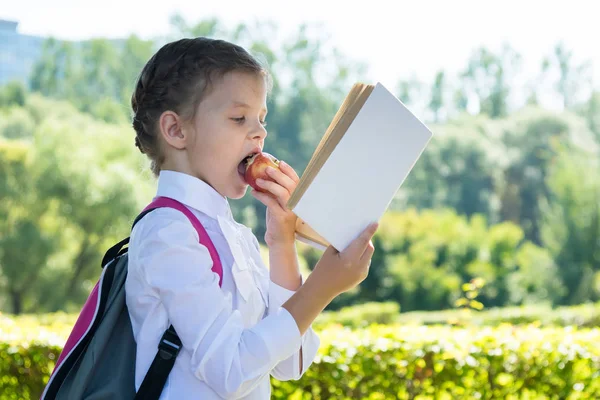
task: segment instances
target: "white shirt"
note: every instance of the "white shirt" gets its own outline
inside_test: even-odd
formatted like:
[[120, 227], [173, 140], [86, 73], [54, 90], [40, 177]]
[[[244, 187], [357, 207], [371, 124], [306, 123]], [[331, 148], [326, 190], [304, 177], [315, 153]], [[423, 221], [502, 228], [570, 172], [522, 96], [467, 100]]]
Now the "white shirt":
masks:
[[[270, 375], [280, 380], [299, 379], [312, 362], [321, 341], [311, 328], [302, 337], [293, 316], [281, 306], [294, 293], [271, 282], [268, 270], [261, 259], [257, 239], [250, 229], [234, 221], [228, 201], [205, 182], [186, 174], [170, 171], [161, 171], [158, 181], [157, 196], [170, 197], [183, 203], [198, 217], [214, 244], [223, 264], [223, 282], [220, 288], [218, 275], [211, 271], [212, 261], [207, 248], [199, 243], [198, 235], [186, 216], [179, 211], [167, 208], [156, 209], [142, 218], [132, 230], [129, 248], [129, 263], [126, 284], [126, 300], [137, 346], [135, 381], [137, 390], [156, 354], [159, 341], [168, 326], [173, 325], [183, 344], [161, 396], [161, 400], [207, 399], [270, 399]], [[303, 370], [300, 371], [300, 348], [303, 356]]]

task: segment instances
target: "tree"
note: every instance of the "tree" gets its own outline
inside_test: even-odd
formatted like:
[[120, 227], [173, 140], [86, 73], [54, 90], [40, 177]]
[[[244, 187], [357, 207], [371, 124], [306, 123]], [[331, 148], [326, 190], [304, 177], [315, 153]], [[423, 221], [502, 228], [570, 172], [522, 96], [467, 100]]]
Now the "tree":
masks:
[[116, 87], [119, 88], [118, 98], [115, 99], [119, 105], [124, 105], [127, 110], [130, 110], [130, 103], [132, 94], [135, 88], [136, 81], [144, 66], [151, 57], [156, 49], [156, 43], [152, 40], [145, 40], [140, 38], [136, 35], [130, 35], [118, 50], [118, 56], [119, 64], [115, 72]]
[[76, 105], [79, 110], [87, 112], [108, 122], [119, 122], [128, 120], [131, 95], [133, 91], [136, 77], [152, 54], [155, 42], [140, 39], [133, 35], [123, 41], [112, 41], [104, 39], [94, 39], [75, 44], [50, 38], [44, 43], [42, 55], [34, 67], [30, 82], [32, 90], [57, 99], [66, 99]]
[[31, 146], [25, 142], [19, 141], [8, 141], [0, 138], [0, 196], [2, 200], [0, 204], [0, 286], [3, 292], [8, 293], [8, 299], [13, 313], [18, 314], [24, 311], [30, 304], [28, 296], [34, 295], [34, 288], [39, 279], [40, 266], [44, 264], [52, 252], [57, 240], [50, 230], [38, 229], [38, 226], [47, 223], [47, 218], [51, 218], [52, 212], [37, 195], [44, 195], [36, 191], [35, 167], [33, 161]]
[[424, 83], [420, 81], [417, 77], [413, 75], [408, 79], [399, 81], [397, 90], [399, 99], [408, 106], [414, 106], [420, 100], [421, 94], [420, 94], [424, 86]]
[[432, 89], [431, 95], [431, 99], [429, 103], [429, 109], [433, 112], [434, 116], [433, 120], [437, 124], [440, 120], [440, 112], [444, 106], [444, 95], [446, 82], [445, 77], [444, 71], [439, 71], [436, 75]]
[[[547, 251], [525, 240], [521, 228], [510, 222], [491, 225], [480, 215], [474, 215], [469, 218], [458, 215], [451, 209], [423, 210], [408, 209], [403, 212], [388, 212], [382, 219], [380, 228], [375, 236], [379, 256], [374, 260], [371, 269], [375, 274], [367, 278], [354, 293], [347, 294], [337, 300], [336, 306], [340, 307], [355, 301], [395, 301], [401, 304], [403, 310], [435, 310], [453, 307], [455, 301], [462, 296], [462, 284], [481, 277], [486, 283], [478, 298], [486, 307], [501, 306], [509, 304], [521, 304], [529, 298], [519, 293], [530, 293], [541, 301], [553, 301], [554, 292], [546, 291], [538, 285], [531, 290], [529, 271], [556, 272], [556, 269], [539, 267], [530, 263], [550, 259]], [[554, 279], [558, 279], [557, 275], [548, 275], [544, 282]]]
[[0, 194], [3, 200], [0, 205], [0, 292], [9, 294], [12, 312], [51, 311], [67, 308], [70, 304], [79, 306], [88, 295], [90, 287], [99, 277], [101, 257], [106, 249], [117, 240], [126, 236], [131, 222], [145, 201], [150, 198], [150, 184], [136, 173], [141, 167], [126, 129], [105, 125], [72, 110], [58, 120], [54, 112], [62, 113], [61, 107], [53, 107], [53, 103], [46, 102], [44, 115], [32, 137], [15, 140], [2, 139], [0, 149]]
[[27, 90], [22, 82], [18, 81], [11, 81], [0, 88], [0, 108], [12, 106], [23, 106], [26, 100]]
[[508, 115], [508, 102], [510, 91], [511, 82], [518, 70], [521, 60], [521, 56], [513, 49], [509, 46], [505, 44], [499, 54], [495, 54], [489, 50], [482, 47], [473, 52], [467, 67], [461, 75], [465, 93], [461, 98], [461, 108], [464, 103], [464, 99], [475, 98], [479, 108], [479, 112], [486, 114], [493, 118], [502, 117]]
[[558, 153], [558, 146], [561, 145], [574, 151], [585, 149], [597, 154], [598, 146], [595, 142], [592, 134], [587, 128], [584, 120], [570, 113], [559, 115], [543, 110], [530, 108], [514, 114], [503, 127], [503, 141], [506, 153], [509, 157], [507, 167], [503, 172], [504, 176], [500, 190], [501, 202], [500, 216], [502, 220], [512, 221], [522, 226], [528, 239], [537, 244], [541, 244], [540, 227], [543, 214], [540, 207], [543, 202], [550, 201], [551, 195], [547, 179], [550, 167], [554, 163]]
[[23, 107], [9, 107], [4, 111], [0, 110], [0, 136], [9, 139], [14, 139], [30, 137], [35, 129], [35, 122], [31, 114]]
[[588, 62], [584, 62], [578, 65], [574, 63], [572, 51], [568, 50], [563, 43], [558, 43], [555, 47], [553, 53], [544, 59], [542, 67], [543, 72], [547, 74], [553, 72], [557, 73], [558, 78], [555, 84], [555, 88], [559, 95], [561, 96], [564, 108], [569, 109], [576, 105], [580, 100], [580, 96], [586, 87], [591, 87], [591, 64]]
[[544, 245], [548, 248], [559, 267], [559, 272], [566, 289], [561, 299], [562, 303], [571, 304], [600, 300], [600, 291], [593, 285], [600, 280], [600, 179], [597, 174], [592, 172], [600, 170], [599, 160], [597, 154], [582, 150], [577, 151], [566, 147], [561, 147], [557, 156], [549, 169], [547, 180], [552, 197], [542, 205], [543, 214], [542, 235]]
[[585, 105], [581, 113], [587, 120], [589, 129], [594, 133], [597, 143], [600, 144], [600, 91], [594, 91]]
[[435, 137], [420, 158], [403, 184], [396, 199], [392, 204], [392, 209], [403, 209], [410, 206], [420, 209], [437, 208], [453, 208], [460, 214], [470, 216], [474, 214], [484, 215], [491, 222], [498, 222], [498, 203], [497, 188], [505, 160], [502, 153], [498, 150], [502, 145], [501, 140], [494, 136], [495, 126], [486, 116], [468, 117], [441, 125], [431, 127], [435, 133]]
[[42, 53], [40, 57], [33, 67], [30, 79], [30, 86], [32, 91], [40, 92], [45, 95], [63, 99], [71, 97], [73, 88], [69, 85], [69, 81], [75, 72], [74, 63], [76, 56], [74, 46], [69, 42], [58, 40], [54, 38], [50, 38], [44, 41], [42, 49]]
[[180, 13], [175, 13], [170, 18], [170, 23], [172, 30], [171, 34], [168, 36], [172, 39], [178, 39], [182, 37], [193, 37], [204, 36], [208, 37], [221, 36], [223, 35], [228, 36], [230, 33], [222, 27], [222, 25], [217, 18], [210, 18], [202, 20], [195, 24], [189, 24]]

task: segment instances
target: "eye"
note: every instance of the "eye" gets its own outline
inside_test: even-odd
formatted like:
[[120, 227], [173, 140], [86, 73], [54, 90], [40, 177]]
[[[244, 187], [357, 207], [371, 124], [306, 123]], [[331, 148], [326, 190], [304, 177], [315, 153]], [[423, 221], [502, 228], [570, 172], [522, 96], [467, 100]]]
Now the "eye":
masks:
[[260, 121], [261, 125], [264, 127], [268, 126], [267, 125], [267, 122], [265, 121]]
[[230, 119], [239, 124], [243, 124], [245, 121], [245, 117], [243, 116], [241, 117], [236, 118], [232, 118]]

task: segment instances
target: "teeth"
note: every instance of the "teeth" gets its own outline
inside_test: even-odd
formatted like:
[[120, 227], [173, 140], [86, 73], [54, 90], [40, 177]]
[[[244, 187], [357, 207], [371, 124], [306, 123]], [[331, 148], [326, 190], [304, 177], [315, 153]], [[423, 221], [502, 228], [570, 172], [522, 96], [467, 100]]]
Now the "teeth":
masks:
[[256, 153], [251, 153], [242, 161], [244, 161], [247, 166], [250, 162], [250, 161], [252, 158]]

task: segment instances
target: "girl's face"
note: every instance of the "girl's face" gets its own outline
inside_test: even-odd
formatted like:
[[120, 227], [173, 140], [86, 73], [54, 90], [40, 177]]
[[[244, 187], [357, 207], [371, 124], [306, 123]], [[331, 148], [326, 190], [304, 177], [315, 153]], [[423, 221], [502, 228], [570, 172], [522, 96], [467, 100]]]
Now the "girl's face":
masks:
[[222, 195], [232, 199], [242, 198], [245, 194], [248, 186], [243, 178], [240, 165], [246, 157], [263, 149], [267, 133], [265, 127], [267, 88], [264, 77], [246, 72], [229, 72], [222, 79], [213, 81], [211, 90], [199, 105], [192, 123], [184, 126], [184, 136], [188, 137], [185, 148], [186, 159], [186, 172], [206, 182]]

